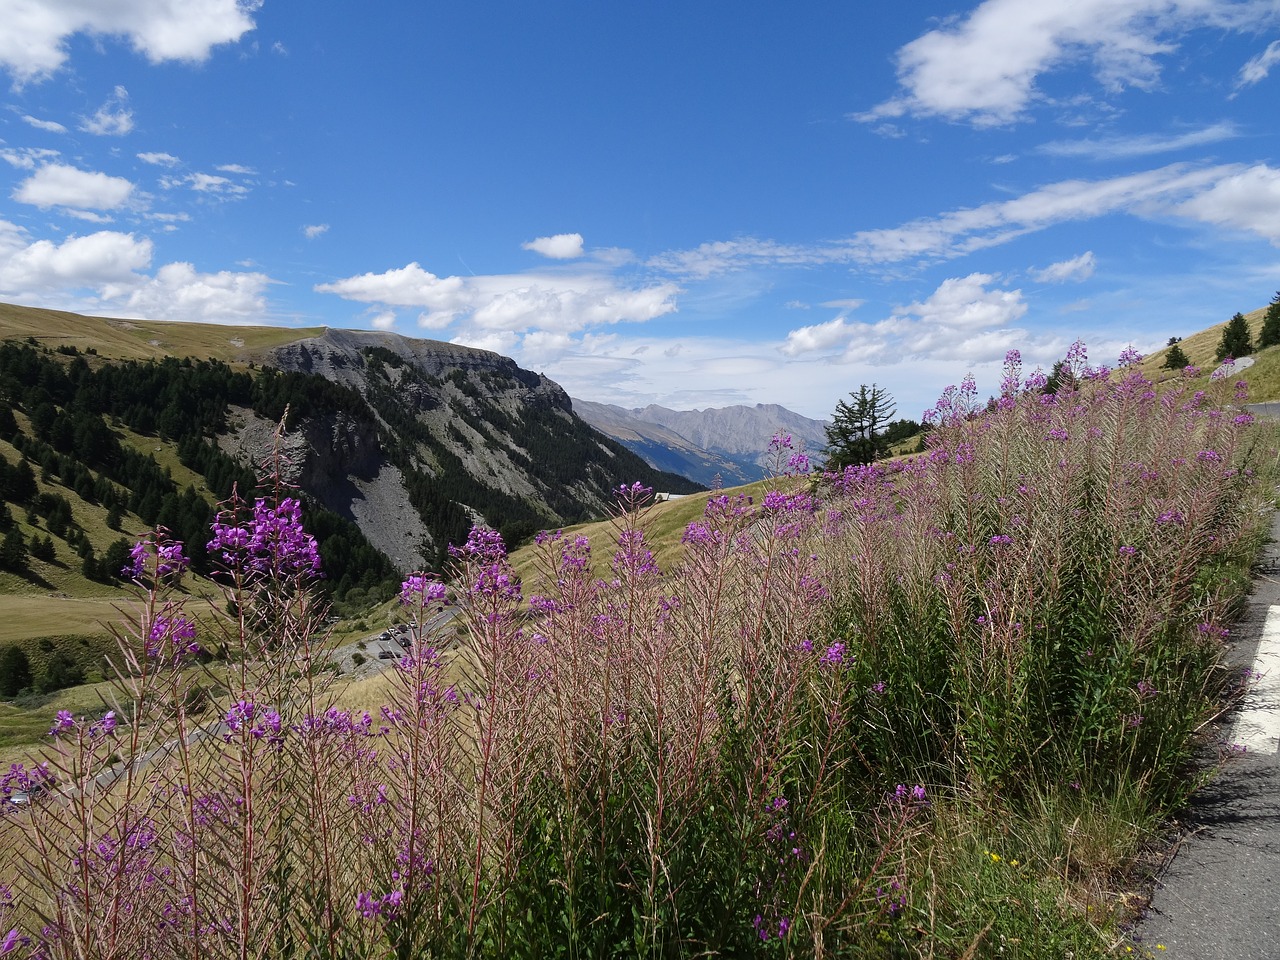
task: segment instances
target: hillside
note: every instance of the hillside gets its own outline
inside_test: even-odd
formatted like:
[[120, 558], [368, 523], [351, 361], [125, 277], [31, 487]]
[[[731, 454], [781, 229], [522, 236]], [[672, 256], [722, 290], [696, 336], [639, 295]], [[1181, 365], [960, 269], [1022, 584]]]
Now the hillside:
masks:
[[128, 543], [159, 523], [185, 542], [198, 576], [211, 569], [203, 548], [215, 505], [237, 488], [246, 495], [255, 488], [254, 467], [271, 448], [276, 428], [287, 409], [286, 479], [297, 486], [305, 504], [304, 522], [320, 543], [330, 597], [352, 611], [392, 594], [405, 571], [443, 565], [449, 543], [462, 543], [472, 523], [483, 519], [514, 543], [538, 530], [605, 515], [615, 487], [638, 480], [662, 490], [690, 493], [699, 487], [682, 477], [662, 474], [576, 417], [560, 386], [494, 353], [387, 334], [119, 321], [5, 305], [0, 310], [0, 492], [8, 550], [0, 584], [0, 639], [21, 641], [39, 672], [57, 657], [74, 662], [70, 676], [93, 676], [106, 639], [97, 622], [113, 619], [111, 606], [123, 598], [118, 574]]

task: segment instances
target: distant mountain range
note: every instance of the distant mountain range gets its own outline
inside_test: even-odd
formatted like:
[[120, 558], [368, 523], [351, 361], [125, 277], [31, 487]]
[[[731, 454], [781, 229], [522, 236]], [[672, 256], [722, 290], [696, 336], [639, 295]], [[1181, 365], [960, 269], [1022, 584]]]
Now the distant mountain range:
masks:
[[770, 439], [779, 432], [791, 435], [795, 449], [802, 449], [818, 462], [825, 445], [825, 422], [811, 419], [775, 404], [740, 405], [702, 410], [678, 411], [656, 405], [632, 409], [573, 398], [573, 411], [591, 426], [629, 448], [656, 469], [680, 474], [705, 485], [713, 485], [717, 479], [726, 487], [761, 479], [767, 472]]

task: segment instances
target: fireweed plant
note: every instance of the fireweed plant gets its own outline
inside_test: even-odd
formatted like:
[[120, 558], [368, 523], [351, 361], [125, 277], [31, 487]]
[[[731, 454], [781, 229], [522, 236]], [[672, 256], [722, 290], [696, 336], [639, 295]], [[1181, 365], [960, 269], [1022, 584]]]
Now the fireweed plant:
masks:
[[[162, 530], [136, 545], [129, 564], [137, 595], [119, 632], [113, 697], [98, 717], [58, 714], [43, 755], [4, 774], [2, 791], [46, 790], [0, 823], [9, 862], [0, 878], [0, 957], [554, 957], [1055, 955], [1106, 956], [1119, 945], [1110, 911], [1085, 906], [1077, 885], [1113, 848], [1087, 855], [1097, 811], [1112, 806], [1130, 820], [1153, 823], [1186, 793], [1197, 725], [1230, 692], [1218, 658], [1265, 526], [1275, 450], [1240, 407], [1244, 387], [1222, 379], [1202, 393], [1176, 383], [1157, 392], [1126, 355], [1117, 371], [1093, 368], [1077, 344], [1052, 393], [1010, 353], [999, 398], [981, 405], [970, 380], [947, 390], [933, 411], [926, 454], [822, 475], [781, 435], [770, 451], [779, 470], [763, 499], [717, 493], [684, 532], [680, 566], [660, 571], [644, 536], [652, 493], [637, 483], [617, 490], [616, 550], [604, 577], [594, 575], [588, 539], [559, 531], [538, 535], [536, 573], [521, 584], [498, 534], [482, 526], [454, 548], [450, 583], [414, 573], [400, 591], [411, 634], [387, 703], [370, 714], [338, 710], [327, 670], [318, 553], [276, 462], [252, 503], [235, 496], [219, 512], [209, 543], [223, 597], [196, 616], [182, 587], [185, 550]], [[208, 703], [212, 656], [223, 692]]]

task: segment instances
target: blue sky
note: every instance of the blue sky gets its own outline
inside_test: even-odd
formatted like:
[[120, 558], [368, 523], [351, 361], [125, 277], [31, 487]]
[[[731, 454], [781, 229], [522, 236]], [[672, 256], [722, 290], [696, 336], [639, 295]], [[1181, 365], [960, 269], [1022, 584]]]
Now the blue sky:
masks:
[[918, 416], [942, 387], [972, 370], [989, 392], [1006, 349], [1046, 366], [1083, 336], [1093, 359], [1111, 361], [1130, 342], [1144, 350], [1266, 303], [1280, 285], [1280, 0], [996, 0], [907, 4], [719, 2], [284, 3], [280, 0], [0, 0], [0, 299], [108, 316], [381, 329], [492, 348], [556, 379], [575, 396], [634, 407], [654, 401], [676, 409], [774, 401], [819, 418], [860, 383], [876, 381], [896, 395], [901, 415]]

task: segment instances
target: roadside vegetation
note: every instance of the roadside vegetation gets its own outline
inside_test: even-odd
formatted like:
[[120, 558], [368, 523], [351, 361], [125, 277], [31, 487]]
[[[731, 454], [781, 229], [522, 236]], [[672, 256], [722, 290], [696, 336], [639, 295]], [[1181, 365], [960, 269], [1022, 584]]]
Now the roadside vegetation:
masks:
[[[0, 820], [0, 952], [49, 957], [577, 957], [792, 956], [1085, 958], [1130, 954], [1126, 871], [1200, 779], [1197, 732], [1242, 681], [1220, 669], [1220, 655], [1270, 517], [1276, 438], [1240, 410], [1245, 388], [1231, 379], [1155, 390], [1130, 353], [1115, 372], [1090, 367], [1079, 344], [1058, 372], [1054, 394], [1009, 355], [999, 398], [989, 406], [967, 381], [943, 393], [922, 455], [819, 475], [778, 436], [778, 476], [755, 495], [720, 493], [664, 508], [665, 523], [681, 511], [683, 554], [664, 566], [650, 549], [651, 493], [639, 484], [621, 488], [609, 551], [574, 531], [542, 534], [518, 576], [498, 534], [480, 526], [454, 551], [451, 583], [415, 574], [400, 589], [405, 614], [415, 625], [410, 651], [362, 694], [386, 697], [379, 710], [354, 709], [325, 669], [318, 551], [276, 470], [256, 503], [225, 502], [206, 545], [223, 596], [202, 611], [181, 588], [192, 548], [158, 532], [129, 554], [136, 597], [120, 627], [114, 679], [100, 707], [60, 710], [45, 748], [3, 776], [3, 794], [38, 794]], [[224, 695], [212, 706], [192, 690], [208, 682], [193, 661], [209, 648], [225, 651]], [[423, 628], [444, 604], [460, 605], [461, 636], [433, 637]]]

